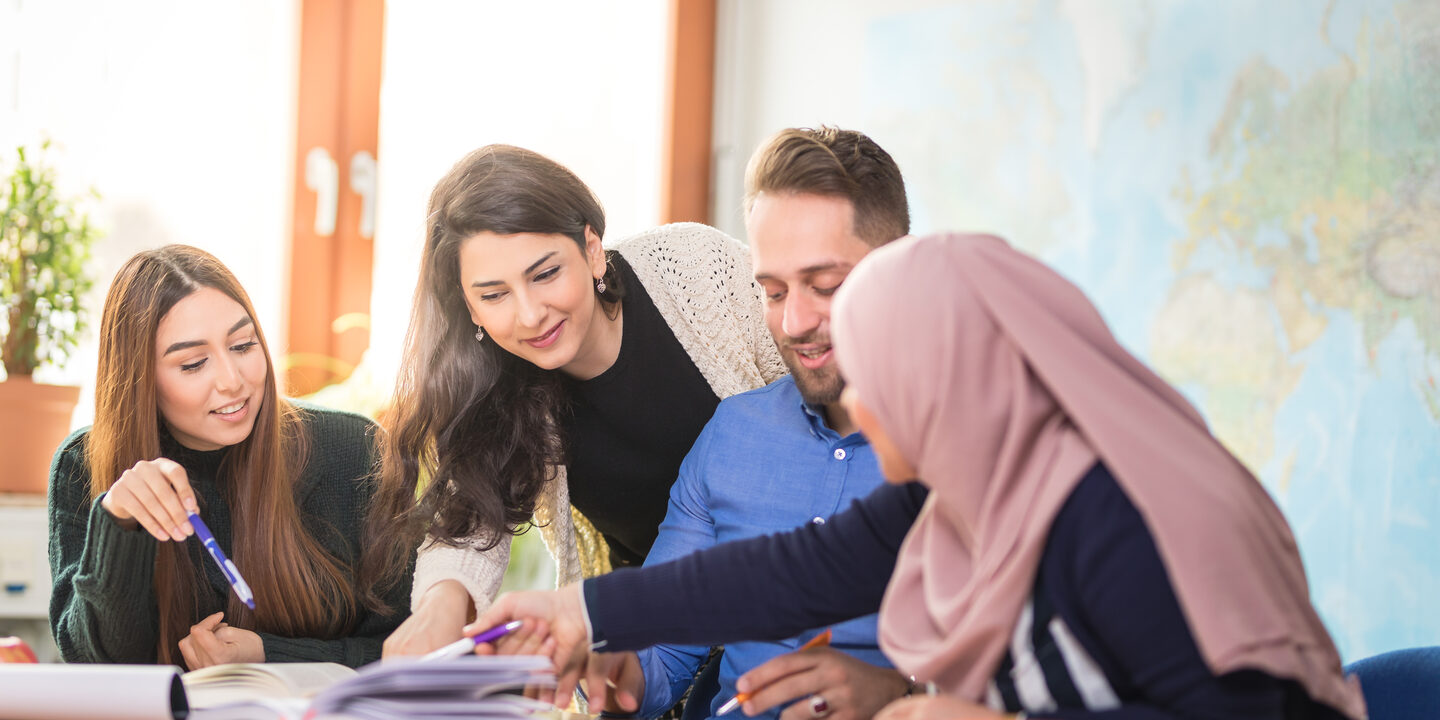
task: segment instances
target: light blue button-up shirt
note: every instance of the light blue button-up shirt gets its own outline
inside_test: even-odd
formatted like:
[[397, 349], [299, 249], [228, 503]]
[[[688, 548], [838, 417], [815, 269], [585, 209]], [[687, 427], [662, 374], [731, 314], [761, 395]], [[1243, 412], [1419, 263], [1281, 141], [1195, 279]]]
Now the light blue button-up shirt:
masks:
[[[677, 481], [672, 487], [667, 514], [644, 565], [662, 563], [723, 542], [788, 530], [805, 523], [819, 523], [884, 483], [869, 443], [858, 433], [842, 437], [826, 425], [817, 409], [806, 406], [792, 378], [787, 376], [764, 387], [724, 399], [682, 463]], [[638, 714], [651, 718], [676, 704], [709, 651], [704, 647], [661, 645], [639, 652], [647, 689]], [[778, 642], [745, 642], [726, 645], [719, 672], [720, 691], [711, 706], [712, 712], [734, 695], [737, 677], [774, 657], [795, 650], [819, 630]], [[833, 626], [831, 646], [872, 664], [891, 667], [877, 646], [875, 614]], [[764, 717], [778, 717], [779, 708]]]

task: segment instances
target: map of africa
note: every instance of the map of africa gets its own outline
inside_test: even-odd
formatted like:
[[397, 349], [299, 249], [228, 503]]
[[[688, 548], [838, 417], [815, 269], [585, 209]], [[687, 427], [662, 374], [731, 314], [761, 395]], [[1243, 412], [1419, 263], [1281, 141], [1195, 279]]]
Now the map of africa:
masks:
[[901, 160], [911, 195], [914, 231], [958, 229], [996, 232], [1047, 261], [1088, 291], [1121, 341], [1200, 407], [1217, 436], [1261, 478], [1292, 523], [1306, 563], [1313, 598], [1347, 661], [1397, 647], [1440, 643], [1440, 425], [1440, 33], [1440, 4], [1429, 2], [1073, 2], [963, 3], [883, 17], [871, 23], [865, 45], [870, 132]]

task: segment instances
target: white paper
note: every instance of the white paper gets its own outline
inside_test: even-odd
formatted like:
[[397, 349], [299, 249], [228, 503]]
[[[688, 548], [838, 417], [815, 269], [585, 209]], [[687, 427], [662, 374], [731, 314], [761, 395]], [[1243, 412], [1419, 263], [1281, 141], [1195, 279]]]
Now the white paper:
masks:
[[169, 720], [183, 717], [187, 708], [179, 668], [171, 666], [140, 665], [52, 664], [0, 663], [0, 719], [73, 720], [93, 720], [100, 717], [109, 720]]

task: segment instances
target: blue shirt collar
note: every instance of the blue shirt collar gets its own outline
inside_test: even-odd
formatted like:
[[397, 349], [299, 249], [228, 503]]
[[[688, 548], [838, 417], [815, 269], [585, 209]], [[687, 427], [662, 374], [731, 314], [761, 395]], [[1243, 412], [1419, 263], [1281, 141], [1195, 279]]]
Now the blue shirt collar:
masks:
[[808, 423], [811, 434], [818, 439], [836, 446], [868, 445], [868, 442], [860, 432], [855, 432], [843, 438], [826, 423], [823, 410], [808, 403], [802, 397], [799, 403]]

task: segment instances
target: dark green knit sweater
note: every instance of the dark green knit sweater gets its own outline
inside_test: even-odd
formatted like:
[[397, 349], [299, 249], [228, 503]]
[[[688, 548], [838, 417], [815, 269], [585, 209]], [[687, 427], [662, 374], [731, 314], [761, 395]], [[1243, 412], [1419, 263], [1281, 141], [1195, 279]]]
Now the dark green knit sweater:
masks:
[[[49, 487], [49, 556], [53, 587], [50, 605], [50, 622], [61, 656], [69, 662], [153, 663], [157, 660], [158, 614], [153, 582], [157, 541], [144, 529], [124, 530], [89, 492], [90, 474], [85, 451], [89, 428], [76, 431], [61, 445], [52, 464]], [[357, 567], [365, 506], [373, 489], [370, 483], [375, 452], [373, 423], [361, 416], [298, 403], [309, 440], [309, 458], [294, 492], [308, 531], [330, 552], [353, 568]], [[347, 638], [292, 638], [261, 632], [267, 662], [332, 661], [355, 667], [379, 659], [382, 642], [408, 615], [411, 578], [408, 572], [385, 597], [394, 613], [380, 615], [358, 607], [358, 621]], [[233, 558], [231, 513], [216, 478], [227, 448], [206, 453], [185, 448], [163, 433], [162, 453], [185, 468], [205, 520], [222, 549]], [[225, 607], [232, 588], [193, 535], [186, 543], [189, 556], [205, 580], [196, 617], [187, 620], [192, 624]]]

